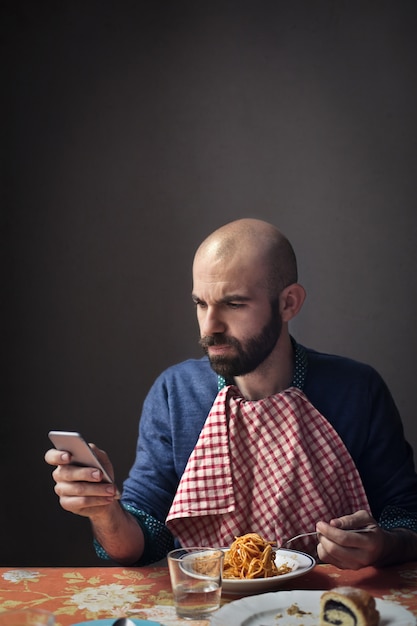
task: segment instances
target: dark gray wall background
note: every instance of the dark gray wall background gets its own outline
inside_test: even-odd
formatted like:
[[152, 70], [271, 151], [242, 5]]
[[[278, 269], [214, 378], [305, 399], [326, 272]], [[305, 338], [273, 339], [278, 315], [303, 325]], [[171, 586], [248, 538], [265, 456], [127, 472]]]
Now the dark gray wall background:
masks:
[[139, 413], [144, 396], [155, 376], [165, 367], [189, 356], [198, 356], [196, 323], [190, 299], [192, 254], [202, 238], [219, 225], [241, 216], [256, 216], [274, 222], [290, 237], [298, 254], [301, 280], [309, 296], [292, 330], [299, 340], [318, 349], [349, 355], [375, 365], [387, 381], [402, 412], [407, 435], [417, 450], [415, 414], [416, 292], [416, 36], [416, 2], [158, 2], [90, 0], [68, 2], [8, 2], [2, 9], [5, 48], [2, 211], [4, 287], [3, 412], [1, 442], [2, 486], [0, 563], [10, 565], [94, 564], [88, 522], [60, 510], [43, 455], [48, 446], [47, 431], [52, 428], [79, 429], [111, 454], [121, 483], [133, 459]]

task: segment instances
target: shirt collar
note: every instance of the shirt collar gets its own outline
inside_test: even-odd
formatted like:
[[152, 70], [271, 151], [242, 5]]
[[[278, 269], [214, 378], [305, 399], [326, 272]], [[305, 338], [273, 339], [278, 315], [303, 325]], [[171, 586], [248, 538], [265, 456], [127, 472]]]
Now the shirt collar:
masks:
[[[291, 337], [291, 340], [294, 352], [295, 362], [292, 382], [290, 386], [295, 387], [303, 391], [304, 387], [307, 370], [307, 355], [306, 350]], [[229, 384], [233, 384], [233, 381], [227, 381], [222, 375], [217, 375], [218, 391], [219, 391], [225, 386]]]

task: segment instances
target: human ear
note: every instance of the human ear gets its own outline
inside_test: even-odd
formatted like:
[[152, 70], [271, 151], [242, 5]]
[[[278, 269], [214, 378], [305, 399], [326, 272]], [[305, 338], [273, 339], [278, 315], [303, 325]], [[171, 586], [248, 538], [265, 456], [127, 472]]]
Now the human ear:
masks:
[[280, 295], [280, 309], [282, 320], [283, 322], [287, 322], [296, 316], [302, 307], [303, 304], [306, 297], [305, 289], [299, 283], [294, 283], [283, 289]]

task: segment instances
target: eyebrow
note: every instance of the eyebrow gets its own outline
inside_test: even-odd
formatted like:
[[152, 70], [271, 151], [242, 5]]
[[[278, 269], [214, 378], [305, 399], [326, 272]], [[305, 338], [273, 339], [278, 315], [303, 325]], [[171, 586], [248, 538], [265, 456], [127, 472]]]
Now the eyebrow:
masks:
[[[229, 294], [224, 297], [220, 299], [217, 303], [220, 304], [231, 302], [246, 302], [251, 300], [251, 298], [250, 297], [239, 294]], [[193, 293], [192, 298], [194, 302], [204, 302], [204, 300], [200, 298], [200, 297]]]

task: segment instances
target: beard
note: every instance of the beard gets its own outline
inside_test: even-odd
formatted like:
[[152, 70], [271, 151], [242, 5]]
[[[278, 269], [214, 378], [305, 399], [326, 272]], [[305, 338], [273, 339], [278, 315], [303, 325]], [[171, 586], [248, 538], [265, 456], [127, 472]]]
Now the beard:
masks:
[[[222, 333], [217, 333], [211, 336], [202, 337], [199, 342], [205, 353], [208, 357], [212, 368], [217, 374], [223, 376], [226, 380], [253, 372], [269, 356], [276, 345], [281, 333], [282, 327], [282, 322], [279, 310], [278, 302], [271, 303], [271, 316], [269, 320], [258, 335], [250, 338], [243, 343], [234, 337], [230, 337]], [[233, 356], [216, 356], [210, 357], [208, 347], [216, 345], [229, 345], [235, 348], [237, 354]]]

